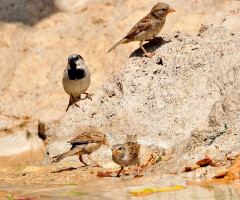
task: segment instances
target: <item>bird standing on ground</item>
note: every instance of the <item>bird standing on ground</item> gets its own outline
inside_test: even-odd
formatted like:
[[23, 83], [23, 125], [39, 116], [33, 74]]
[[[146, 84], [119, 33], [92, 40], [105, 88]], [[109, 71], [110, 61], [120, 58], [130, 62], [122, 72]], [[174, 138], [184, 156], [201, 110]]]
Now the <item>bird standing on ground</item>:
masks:
[[72, 147], [71, 146], [70, 150], [65, 153], [52, 157], [55, 158], [52, 162], [58, 162], [63, 159], [69, 156], [79, 155], [79, 159], [86, 167], [87, 165], [84, 161], [83, 162], [82, 155], [87, 154], [89, 159], [95, 163], [98, 167], [102, 167], [99, 164], [92, 159], [90, 154], [94, 151], [98, 150], [101, 146], [102, 144], [107, 145], [108, 145], [106, 138], [106, 137], [102, 132], [98, 131], [94, 131], [90, 130], [91, 131], [86, 131], [82, 133], [67, 143], [71, 143]]
[[154, 40], [154, 37], [157, 36], [162, 29], [166, 21], [166, 17], [168, 13], [173, 12], [175, 12], [175, 10], [171, 8], [168, 4], [162, 3], [158, 3], [152, 8], [151, 12], [138, 22], [125, 37], [109, 49], [107, 53], [114, 49], [121, 44], [128, 43], [134, 41], [140, 41], [139, 45], [143, 51], [144, 52], [144, 56], [146, 56], [150, 58], [154, 55], [154, 53], [148, 54], [146, 50], [144, 49], [143, 44], [144, 41], [150, 41], [161, 42], [162, 38], [161, 40], [157, 39]]
[[112, 160], [117, 164], [121, 166], [121, 168], [117, 175], [117, 177], [120, 177], [120, 174], [124, 167], [125, 167], [133, 165], [138, 165], [138, 173], [139, 175], [140, 159], [139, 161], [140, 144], [137, 143], [137, 135], [127, 135], [127, 139], [126, 143], [122, 144], [118, 144], [113, 146], [112, 149]]
[[88, 88], [90, 84], [90, 74], [89, 70], [85, 64], [83, 59], [80, 55], [76, 54], [70, 54], [68, 58], [68, 63], [67, 67], [64, 71], [63, 78], [62, 77], [63, 86], [65, 91], [70, 97], [68, 106], [66, 110], [67, 111], [69, 107], [73, 104], [78, 107], [80, 107], [75, 103], [80, 100], [81, 100], [81, 94], [86, 94], [86, 98], [92, 100], [91, 96], [94, 95], [85, 92]]

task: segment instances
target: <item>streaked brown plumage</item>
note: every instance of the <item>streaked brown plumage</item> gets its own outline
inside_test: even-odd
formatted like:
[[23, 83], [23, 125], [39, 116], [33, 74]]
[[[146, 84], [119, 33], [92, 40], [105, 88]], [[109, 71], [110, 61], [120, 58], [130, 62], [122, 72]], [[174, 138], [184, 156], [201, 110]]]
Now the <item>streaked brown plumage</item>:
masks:
[[58, 162], [63, 159], [69, 156], [78, 155], [79, 155], [79, 160], [86, 166], [88, 165], [83, 161], [82, 156], [82, 155], [87, 154], [89, 159], [93, 161], [97, 166], [102, 167], [90, 157], [90, 154], [94, 151], [98, 150], [101, 146], [103, 144], [108, 146], [105, 135], [102, 132], [98, 131], [89, 130], [82, 133], [76, 137], [72, 140], [68, 141], [69, 144], [70, 142], [72, 146], [69, 151], [54, 157], [52, 158], [56, 158], [51, 162]]
[[143, 51], [144, 52], [144, 56], [146, 56], [150, 58], [154, 55], [154, 53], [150, 54], [149, 55], [145, 49], [144, 50], [143, 43], [145, 41], [151, 41], [151, 40], [155, 41], [153, 38], [159, 34], [159, 33], [162, 29], [166, 21], [166, 17], [168, 13], [173, 12], [175, 12], [175, 10], [171, 8], [168, 4], [162, 3], [158, 3], [152, 8], [151, 12], [138, 22], [125, 37], [109, 49], [107, 53], [114, 49], [121, 44], [128, 43], [134, 41], [140, 41], [139, 45]]
[[139, 173], [140, 162], [139, 160], [140, 144], [137, 143], [137, 135], [127, 135], [127, 138], [126, 143], [122, 144], [118, 144], [113, 146], [112, 149], [112, 158], [115, 163], [121, 166], [121, 168], [117, 175], [117, 177], [119, 177], [121, 172], [123, 169], [125, 167], [133, 165], [138, 165], [138, 175]]

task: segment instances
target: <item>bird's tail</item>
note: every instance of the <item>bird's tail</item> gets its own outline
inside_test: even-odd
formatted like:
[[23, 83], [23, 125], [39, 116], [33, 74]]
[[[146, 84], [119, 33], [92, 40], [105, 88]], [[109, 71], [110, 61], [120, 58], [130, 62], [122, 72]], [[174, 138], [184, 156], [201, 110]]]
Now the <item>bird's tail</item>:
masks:
[[127, 135], [127, 140], [126, 138], [127, 142], [136, 143], [137, 143], [137, 134], [133, 135]]
[[121, 44], [128, 42], [127, 41], [127, 39], [123, 38], [125, 39], [120, 40], [120, 41], [110, 48], [106, 54], [113, 50], [114, 49]]
[[54, 158], [56, 158], [50, 163], [58, 162], [63, 159], [69, 156], [75, 155], [73, 154], [76, 152], [72, 153], [74, 152], [70, 150], [70, 151], [64, 153], [53, 157]]

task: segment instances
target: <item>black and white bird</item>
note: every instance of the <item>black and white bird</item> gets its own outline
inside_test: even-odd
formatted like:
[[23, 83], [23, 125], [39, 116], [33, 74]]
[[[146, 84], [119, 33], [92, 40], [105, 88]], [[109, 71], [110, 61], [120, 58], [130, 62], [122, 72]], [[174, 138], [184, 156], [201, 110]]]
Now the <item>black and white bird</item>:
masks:
[[76, 54], [70, 54], [68, 58], [68, 63], [67, 67], [64, 71], [63, 78], [62, 77], [63, 86], [65, 91], [70, 97], [68, 106], [66, 110], [67, 111], [69, 107], [73, 104], [78, 107], [80, 106], [75, 103], [80, 100], [81, 100], [81, 94], [86, 94], [86, 98], [92, 100], [92, 95], [94, 94], [90, 94], [85, 92], [88, 88], [90, 84], [90, 72], [86, 65], [85, 66], [83, 58], [80, 55]]

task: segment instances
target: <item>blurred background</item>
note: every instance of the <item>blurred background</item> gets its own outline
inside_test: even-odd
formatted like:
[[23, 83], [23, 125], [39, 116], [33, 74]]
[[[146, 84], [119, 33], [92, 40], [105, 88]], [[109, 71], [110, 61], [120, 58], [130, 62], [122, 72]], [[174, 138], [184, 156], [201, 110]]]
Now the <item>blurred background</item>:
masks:
[[[45, 0], [38, 1], [29, 0], [0, 0], [0, 109], [0, 169], [11, 170], [19, 169], [34, 162], [40, 161], [45, 153], [45, 147], [51, 140], [51, 136], [58, 130], [58, 126], [65, 112], [69, 96], [63, 91], [61, 78], [67, 62], [68, 54], [79, 53], [84, 59], [92, 74], [92, 81], [88, 92], [93, 93], [113, 74], [118, 71], [134, 50], [139, 47], [137, 42], [120, 46], [109, 54], [104, 55], [110, 47], [124, 37], [140, 19], [150, 12], [151, 8], [160, 1], [148, 0], [143, 1], [135, 0]], [[230, 0], [164, 0], [177, 11], [170, 14], [161, 33], [165, 34], [179, 30], [191, 34], [196, 35], [203, 21], [210, 17]]]

